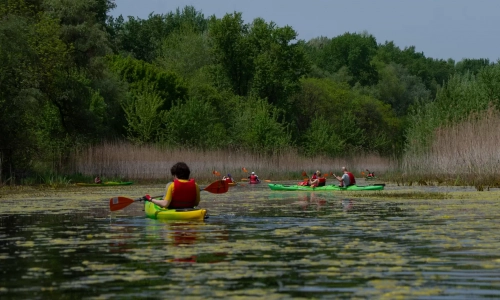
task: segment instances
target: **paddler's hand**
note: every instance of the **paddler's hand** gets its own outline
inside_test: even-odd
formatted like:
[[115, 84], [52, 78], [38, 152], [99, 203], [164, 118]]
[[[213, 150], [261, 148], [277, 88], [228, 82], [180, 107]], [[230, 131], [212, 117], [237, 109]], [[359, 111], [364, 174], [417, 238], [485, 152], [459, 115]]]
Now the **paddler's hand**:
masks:
[[152, 202], [152, 200], [151, 196], [147, 194], [148, 195], [142, 196], [144, 197], [142, 198], [145, 202], [146, 201]]

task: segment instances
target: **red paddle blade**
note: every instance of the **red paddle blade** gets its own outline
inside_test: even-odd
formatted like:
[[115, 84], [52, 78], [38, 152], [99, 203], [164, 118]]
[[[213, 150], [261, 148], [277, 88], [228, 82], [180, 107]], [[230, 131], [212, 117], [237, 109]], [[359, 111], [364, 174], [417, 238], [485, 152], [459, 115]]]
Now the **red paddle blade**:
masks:
[[307, 173], [304, 171], [303, 170], [302, 175], [303, 177], [307, 177]]
[[134, 202], [134, 200], [126, 197], [114, 197], [112, 198], [111, 198], [109, 203], [110, 205], [110, 211], [114, 211], [122, 209], [128, 206]]
[[204, 190], [209, 192], [212, 193], [218, 194], [227, 192], [229, 188], [228, 182], [224, 180], [220, 180], [212, 183], [210, 185], [203, 189]]

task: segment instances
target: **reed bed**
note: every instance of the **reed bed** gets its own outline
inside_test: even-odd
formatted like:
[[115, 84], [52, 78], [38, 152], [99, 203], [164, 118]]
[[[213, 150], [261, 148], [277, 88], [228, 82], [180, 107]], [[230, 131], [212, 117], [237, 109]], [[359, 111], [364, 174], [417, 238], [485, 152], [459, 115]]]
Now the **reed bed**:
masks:
[[[88, 176], [98, 175], [108, 177], [147, 181], [170, 180], [170, 167], [177, 162], [182, 161], [186, 162], [191, 170], [191, 176], [200, 181], [209, 182], [219, 178], [226, 174], [230, 173], [234, 179], [239, 180], [248, 176], [253, 171], [262, 179], [273, 180], [282, 180], [301, 179], [303, 170], [310, 176], [314, 171], [319, 170], [325, 173], [341, 174], [341, 167], [345, 166], [357, 176], [361, 176], [361, 172], [367, 169], [375, 171], [380, 174], [396, 166], [390, 159], [381, 157], [375, 154], [364, 154], [358, 155], [354, 158], [332, 158], [320, 156], [308, 158], [300, 156], [294, 151], [290, 150], [277, 155], [271, 156], [241, 151], [220, 150], [206, 151], [191, 149], [175, 149], [150, 145], [139, 146], [124, 142], [106, 142], [73, 153], [69, 167], [68, 172], [72, 174], [80, 174]], [[220, 172], [219, 176], [213, 175], [214, 171]], [[248, 171], [244, 173], [243, 168]]]
[[467, 120], [457, 125], [442, 127], [435, 130], [433, 143], [428, 153], [419, 155], [406, 156], [403, 161], [404, 174], [411, 174], [424, 180], [433, 181], [438, 181], [460, 185], [465, 184], [473, 185], [480, 189], [484, 186], [500, 186], [500, 175], [499, 171], [500, 161], [500, 114], [493, 109], [489, 109], [480, 115], [476, 114], [471, 115]]

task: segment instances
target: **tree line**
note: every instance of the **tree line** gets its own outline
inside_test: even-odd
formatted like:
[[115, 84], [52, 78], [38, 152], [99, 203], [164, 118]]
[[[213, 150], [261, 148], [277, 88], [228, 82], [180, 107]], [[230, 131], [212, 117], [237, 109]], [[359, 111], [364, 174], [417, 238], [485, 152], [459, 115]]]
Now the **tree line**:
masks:
[[[151, 14], [145, 19], [134, 17], [113, 17], [108, 13], [117, 6], [112, 0], [61, 1], [57, 0], [3, 0], [0, 5], [0, 144], [0, 166], [4, 180], [12, 169], [22, 172], [48, 169], [63, 171], [69, 151], [105, 141], [128, 140], [137, 144], [154, 144], [173, 147], [192, 147], [205, 150], [228, 149], [274, 154], [289, 149], [295, 149], [304, 155], [346, 156], [361, 152], [400, 157], [418, 139], [426, 140], [431, 127], [414, 118], [427, 116], [433, 108], [444, 110], [435, 101], [454, 98], [448, 94], [463, 88], [459, 83], [475, 81], [477, 76], [496, 88], [497, 65], [487, 59], [464, 59], [458, 62], [427, 57], [413, 46], [401, 49], [391, 41], [380, 43], [369, 33], [347, 33], [334, 37], [318, 37], [307, 41], [298, 39], [298, 34], [291, 26], [282, 26], [257, 18], [246, 24], [240, 12], [230, 13], [220, 18], [207, 16], [190, 5], [164, 14]], [[495, 89], [481, 103], [500, 98]]]

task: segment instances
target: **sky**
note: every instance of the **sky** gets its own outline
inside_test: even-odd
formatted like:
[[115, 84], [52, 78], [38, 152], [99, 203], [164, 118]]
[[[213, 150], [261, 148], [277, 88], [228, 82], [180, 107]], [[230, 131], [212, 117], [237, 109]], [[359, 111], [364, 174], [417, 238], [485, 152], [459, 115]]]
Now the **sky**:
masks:
[[464, 58], [486, 58], [495, 63], [500, 57], [500, 0], [324, 0], [115, 0], [117, 7], [109, 13], [115, 17], [122, 15], [126, 18], [130, 16], [146, 19], [150, 13], [165, 14], [188, 5], [193, 6], [207, 17], [214, 15], [219, 18], [228, 13], [241, 12], [245, 23], [250, 23], [257, 17], [263, 18], [267, 23], [272, 21], [281, 27], [289, 24], [298, 34], [298, 39], [308, 40], [321, 36], [332, 38], [347, 32], [361, 32], [366, 31], [374, 36], [379, 44], [390, 40], [402, 49], [409, 46], [415, 46], [417, 52], [423, 52], [425, 56], [440, 59], [453, 59], [458, 62]]

